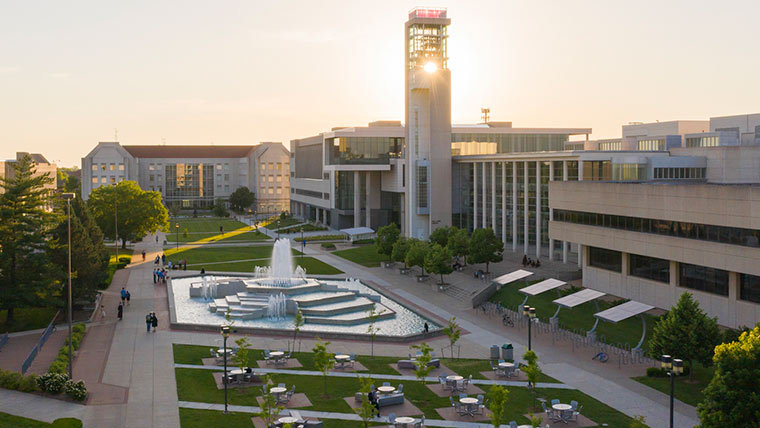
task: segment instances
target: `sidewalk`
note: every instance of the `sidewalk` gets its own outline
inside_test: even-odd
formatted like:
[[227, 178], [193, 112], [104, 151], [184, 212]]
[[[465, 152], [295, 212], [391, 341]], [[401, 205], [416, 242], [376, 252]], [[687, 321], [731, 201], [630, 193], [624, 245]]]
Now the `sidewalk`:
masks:
[[2, 412], [50, 423], [59, 418], [73, 418], [82, 419], [85, 408], [85, 406], [66, 401], [45, 397], [38, 395], [19, 392], [0, 388], [0, 412]]

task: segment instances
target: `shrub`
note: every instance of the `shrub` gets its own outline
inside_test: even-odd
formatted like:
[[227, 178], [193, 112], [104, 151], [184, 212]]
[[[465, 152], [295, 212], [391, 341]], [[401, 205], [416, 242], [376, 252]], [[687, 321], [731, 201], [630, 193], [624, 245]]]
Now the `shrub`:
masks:
[[649, 377], [662, 377], [666, 376], [666, 375], [665, 371], [660, 368], [656, 367], [648, 367], [646, 370], [646, 376]]
[[335, 241], [343, 241], [346, 239], [346, 235], [338, 234], [334, 234], [330, 235], [317, 235], [305, 237], [304, 238], [303, 240], [310, 241], [328, 240]]
[[321, 246], [322, 248], [329, 249], [331, 250], [336, 248], [336, 247], [334, 243], [322, 243]]
[[80, 420], [73, 418], [60, 418], [62, 419], [57, 419], [52, 423], [51, 428], [82, 428], [82, 423]]
[[32, 375], [23, 376], [19, 383], [18, 387], [18, 391], [23, 392], [34, 392], [38, 390], [37, 381], [38, 376], [34, 374], [30, 374]]
[[357, 245], [372, 244], [375, 242], [374, 239], [360, 239], [362, 240], [357, 240], [352, 242], [352, 244]]
[[33, 392], [38, 390], [37, 381], [37, 375], [29, 375], [25, 376], [16, 372], [0, 369], [0, 388], [10, 389], [25, 392]]
[[65, 374], [48, 372], [48, 373], [42, 375], [37, 378], [37, 384], [40, 389], [44, 392], [52, 394], [57, 394], [63, 391], [65, 385], [69, 380], [68, 375]]
[[64, 391], [66, 395], [77, 401], [83, 401], [87, 396], [87, 390], [83, 381], [81, 380], [75, 382], [72, 380], [67, 380], [64, 386]]
[[[69, 364], [68, 345], [68, 337], [63, 346], [59, 351], [58, 355], [48, 369], [48, 372], [57, 373], [66, 373]], [[72, 347], [74, 351], [78, 350], [86, 332], [86, 327], [84, 323], [80, 323], [72, 326]]]

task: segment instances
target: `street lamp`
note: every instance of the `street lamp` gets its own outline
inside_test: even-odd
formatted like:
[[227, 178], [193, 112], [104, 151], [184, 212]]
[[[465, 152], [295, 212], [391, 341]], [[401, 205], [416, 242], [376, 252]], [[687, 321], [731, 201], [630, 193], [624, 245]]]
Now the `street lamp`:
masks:
[[179, 223], [177, 223], [175, 224], [176, 236], [176, 249], [178, 253], [179, 234]]
[[662, 355], [661, 360], [661, 366], [667, 373], [670, 378], [670, 428], [673, 428], [674, 424], [674, 383], [675, 377], [683, 373], [683, 361], [680, 359], [674, 359], [669, 355]]
[[224, 402], [225, 400], [224, 414], [228, 414], [227, 384], [228, 383], [227, 378], [227, 340], [230, 334], [230, 327], [224, 324], [221, 328], [221, 333], [223, 337], [224, 347], [223, 357], [224, 359], [224, 373], [223, 377], [224, 393]]
[[67, 201], [68, 231], [68, 292], [67, 290], [68, 298], [68, 308], [67, 312], [68, 330], [68, 338], [69, 358], [68, 371], [69, 379], [73, 379], [73, 367], [72, 330], [72, 285], [71, 262], [71, 200], [75, 197], [75, 193], [63, 193], [61, 197]]
[[527, 305], [523, 305], [523, 315], [528, 318], [528, 350], [532, 350], [532, 342], [531, 325], [533, 321], [536, 317], [536, 309]]
[[302, 249], [301, 259], [303, 259], [303, 253], [305, 249], [304, 233], [304, 229], [302, 226], [300, 230], [301, 231], [301, 235]]

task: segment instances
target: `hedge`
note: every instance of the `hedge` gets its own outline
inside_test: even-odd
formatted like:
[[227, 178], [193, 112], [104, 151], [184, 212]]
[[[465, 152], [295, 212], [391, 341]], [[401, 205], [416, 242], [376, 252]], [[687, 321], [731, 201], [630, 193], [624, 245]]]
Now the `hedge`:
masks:
[[[346, 241], [346, 235], [340, 234], [334, 234], [332, 235], [319, 235], [304, 237], [303, 240], [307, 241], [319, 241], [323, 240], [338, 241]], [[300, 239], [297, 240], [301, 241]]]
[[[68, 337], [67, 337], [63, 347], [59, 351], [57, 358], [51, 364], [48, 370], [51, 373], [66, 373], [69, 364], [68, 343]], [[80, 323], [72, 326], [72, 342], [73, 350], [78, 350], [79, 347], [86, 331], [86, 327], [84, 323]]]
[[32, 392], [39, 391], [37, 384], [37, 375], [31, 374], [25, 376], [17, 372], [0, 369], [0, 387], [5, 389], [16, 390], [22, 392]]

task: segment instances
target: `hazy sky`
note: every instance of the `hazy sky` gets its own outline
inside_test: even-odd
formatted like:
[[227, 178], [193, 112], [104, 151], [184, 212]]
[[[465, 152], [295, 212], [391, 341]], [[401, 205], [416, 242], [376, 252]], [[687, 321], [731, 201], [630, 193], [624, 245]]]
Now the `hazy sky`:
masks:
[[[59, 1], [5, 0], [0, 3], [0, 158], [12, 158], [17, 150], [40, 152], [65, 166], [75, 165], [100, 141], [113, 141], [115, 127], [122, 144], [230, 144], [252, 144], [262, 141], [284, 141], [312, 135], [338, 125], [363, 125], [372, 120], [403, 118], [403, 25], [411, 8], [427, 4], [419, 1], [293, 1]], [[593, 127], [593, 138], [620, 136], [620, 125], [632, 121], [695, 119], [760, 111], [759, 1], [538, 1], [435, 1], [428, 5], [447, 7], [451, 18], [449, 52], [453, 83], [452, 116], [455, 123], [478, 122], [481, 106], [490, 106], [493, 120], [510, 120], [518, 127], [562, 126]]]

